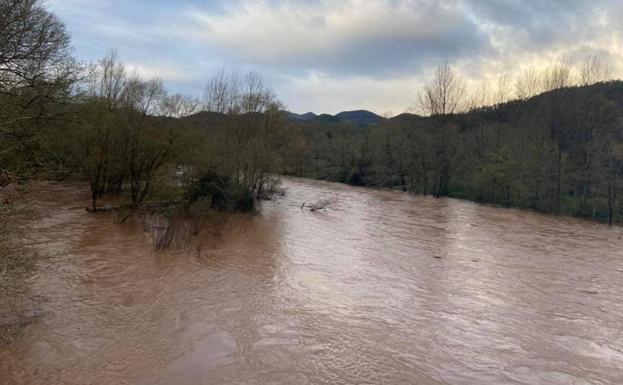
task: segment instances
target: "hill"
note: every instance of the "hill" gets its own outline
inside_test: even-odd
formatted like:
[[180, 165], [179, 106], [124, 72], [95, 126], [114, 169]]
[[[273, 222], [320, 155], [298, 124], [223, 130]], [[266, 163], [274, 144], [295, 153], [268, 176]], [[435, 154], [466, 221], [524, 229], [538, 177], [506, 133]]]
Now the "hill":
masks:
[[293, 120], [291, 121], [306, 122], [311, 121], [317, 118], [317, 115], [312, 112], [308, 112], [304, 114], [299, 114], [287, 111], [284, 111], [289, 120]]
[[376, 114], [366, 110], [357, 110], [353, 111], [344, 111], [337, 114], [335, 116], [344, 122], [349, 123], [356, 125], [372, 125], [377, 124], [383, 120], [385, 120], [384, 118]]
[[498, 105], [479, 108], [465, 113], [446, 116], [440, 119], [405, 113], [389, 119], [384, 119], [366, 111], [354, 111], [337, 114], [331, 119], [315, 119], [297, 126], [306, 141], [306, 152], [296, 154], [296, 175], [359, 185], [398, 188], [426, 195], [449, 196], [507, 206], [526, 208], [542, 212], [587, 217], [610, 222], [623, 221], [623, 139], [623, 81], [612, 81], [588, 86], [569, 87], [546, 92], [525, 100], [516, 100]]
[[336, 115], [324, 114], [317, 115], [312, 112], [301, 114], [285, 111], [286, 116], [291, 122], [300, 123], [344, 123], [349, 125], [362, 126], [374, 125], [378, 124], [386, 119], [372, 112], [365, 110], [357, 110], [353, 111], [344, 111], [337, 114]]

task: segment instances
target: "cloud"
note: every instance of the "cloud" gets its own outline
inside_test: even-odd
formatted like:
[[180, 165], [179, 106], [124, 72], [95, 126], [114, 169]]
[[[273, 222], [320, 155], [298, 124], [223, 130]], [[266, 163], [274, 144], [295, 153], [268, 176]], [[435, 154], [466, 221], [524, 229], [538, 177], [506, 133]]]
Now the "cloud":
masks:
[[367, 109], [381, 113], [390, 112], [397, 114], [404, 112], [414, 105], [414, 95], [421, 80], [416, 75], [406, 75], [390, 79], [381, 79], [364, 76], [342, 77], [333, 77], [315, 73], [307, 77], [294, 77], [275, 80], [279, 94], [286, 102], [286, 107], [295, 112], [303, 113], [312, 110], [316, 112], [336, 113], [344, 110]]
[[612, 22], [619, 22], [616, 10], [617, 1], [613, 0], [551, 0], [547, 1], [533, 0], [463, 0], [463, 8], [472, 14], [478, 24], [483, 26], [496, 50], [499, 54], [522, 55], [547, 55], [552, 51], [559, 51], [597, 44], [601, 45], [610, 44], [603, 39], [612, 36], [611, 27]]
[[129, 73], [136, 72], [140, 77], [145, 79], [158, 78], [165, 79], [170, 82], [183, 82], [192, 81], [197, 75], [196, 73], [188, 72], [183, 68], [175, 64], [168, 64], [150, 65], [142, 63], [124, 62]]
[[429, 77], [437, 64], [447, 61], [475, 83], [482, 79], [494, 79], [503, 74], [512, 76], [530, 67], [542, 67], [557, 59], [566, 58], [578, 61], [590, 54], [598, 54], [611, 62], [618, 78], [623, 72], [623, 2], [616, 0], [347, 0], [340, 1], [320, 0], [187, 0], [176, 2], [161, 0], [104, 0], [95, 2], [84, 0], [48, 0], [48, 6], [64, 20], [72, 34], [77, 56], [92, 61], [102, 57], [109, 48], [117, 47], [122, 59], [136, 67], [145, 76], [159, 74], [173, 91], [199, 95], [208, 76], [220, 68], [242, 71], [253, 69], [260, 71], [286, 104], [297, 111], [335, 112], [350, 108], [368, 108], [378, 112], [391, 110], [399, 114], [411, 105], [418, 88]]
[[429, 1], [378, 1], [349, 0], [341, 2], [316, 2], [309, 5], [287, 2], [277, 4], [249, 2], [239, 3], [228, 12], [215, 15], [206, 12], [196, 11], [189, 17], [196, 23], [187, 30], [194, 38], [207, 44], [222, 54], [236, 59], [279, 68], [288, 71], [320, 71], [331, 74], [381, 76], [389, 76], [417, 71], [434, 61], [454, 60], [460, 57], [473, 57], [485, 53], [489, 47], [487, 36], [480, 31], [479, 26], [459, 11], [457, 7]]

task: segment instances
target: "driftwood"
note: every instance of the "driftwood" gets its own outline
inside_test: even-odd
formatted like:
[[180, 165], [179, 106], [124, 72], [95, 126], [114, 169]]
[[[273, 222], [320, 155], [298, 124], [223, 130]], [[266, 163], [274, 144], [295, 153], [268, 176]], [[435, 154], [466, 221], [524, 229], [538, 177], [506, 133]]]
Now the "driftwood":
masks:
[[85, 210], [91, 213], [108, 212], [117, 211], [121, 209], [120, 207], [106, 206], [102, 206], [104, 207], [99, 207], [94, 210], [92, 207], [86, 207]]
[[301, 210], [306, 209], [307, 209], [312, 212], [323, 210], [329, 207], [333, 201], [332, 199], [322, 199], [324, 200], [320, 200], [313, 203], [308, 204], [304, 201], [301, 206]]
[[[139, 209], [146, 210], [157, 210], [176, 205], [183, 201], [166, 201], [162, 202], [141, 205]], [[85, 208], [88, 212], [92, 213], [97, 212], [108, 212], [119, 211], [123, 209], [128, 209], [130, 206], [112, 206], [107, 206], [98, 207], [94, 211], [92, 207]]]

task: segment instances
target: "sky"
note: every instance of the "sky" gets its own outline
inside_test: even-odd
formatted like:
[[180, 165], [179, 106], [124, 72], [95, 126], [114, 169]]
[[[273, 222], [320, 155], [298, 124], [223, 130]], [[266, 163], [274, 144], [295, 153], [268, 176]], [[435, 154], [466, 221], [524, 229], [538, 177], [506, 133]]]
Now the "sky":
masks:
[[512, 78], [530, 68], [539, 69], [558, 60], [580, 63], [587, 55], [598, 55], [611, 64], [613, 78], [623, 78], [623, 0], [307, 0], [178, 0], [47, 0], [47, 7], [59, 16], [70, 32], [76, 57], [93, 63], [115, 48], [122, 61], [145, 77], [160, 77], [171, 91], [200, 97], [208, 79], [220, 70], [243, 73], [256, 70], [291, 112], [337, 113], [344, 110], [367, 109], [380, 114], [395, 115], [413, 108], [419, 90], [431, 76], [437, 64], [447, 62], [463, 76], [474, 89], [483, 81], [494, 82], [501, 76]]

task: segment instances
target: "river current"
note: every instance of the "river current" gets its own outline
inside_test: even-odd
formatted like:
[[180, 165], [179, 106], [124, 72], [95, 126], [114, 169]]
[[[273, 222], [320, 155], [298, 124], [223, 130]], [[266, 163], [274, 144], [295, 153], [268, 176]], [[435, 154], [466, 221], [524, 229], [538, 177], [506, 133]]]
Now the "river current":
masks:
[[[233, 215], [217, 233], [207, 235], [195, 246], [155, 252], [150, 235], [140, 228], [119, 224], [112, 214], [87, 214], [88, 191], [63, 184], [50, 185], [33, 199], [41, 217], [31, 229], [34, 246], [42, 255], [28, 288], [41, 299], [39, 316], [23, 327], [19, 337], [8, 346], [0, 346], [0, 384], [530, 384], [623, 384], [623, 230], [595, 223], [511, 209], [504, 209], [451, 199], [437, 199], [301, 179], [285, 179], [286, 196], [262, 204], [257, 215]], [[328, 209], [315, 212], [301, 208], [302, 203], [331, 199]]]

